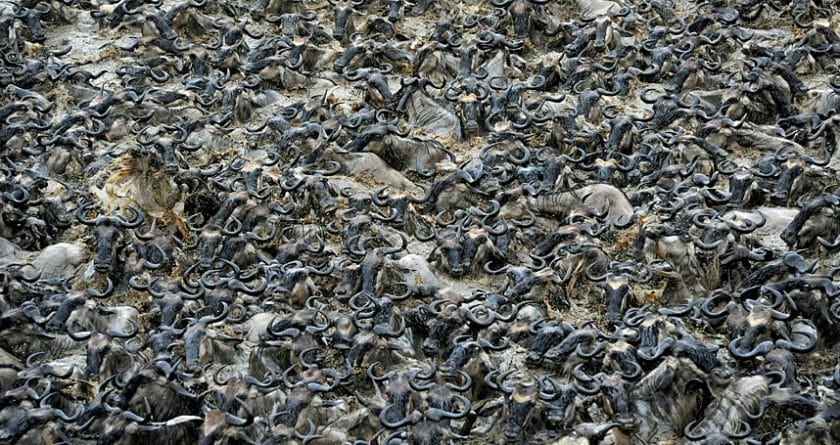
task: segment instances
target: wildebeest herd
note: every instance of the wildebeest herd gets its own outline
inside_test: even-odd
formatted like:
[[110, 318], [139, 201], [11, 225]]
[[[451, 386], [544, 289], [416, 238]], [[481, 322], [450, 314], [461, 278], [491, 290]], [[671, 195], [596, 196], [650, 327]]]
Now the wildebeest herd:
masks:
[[471, 1], [393, 0], [187, 0], [18, 0], [0, 2], [0, 154], [0, 443], [400, 444], [497, 443], [601, 444], [827, 444], [840, 442], [840, 154], [840, 23], [833, 0], [494, 0]]

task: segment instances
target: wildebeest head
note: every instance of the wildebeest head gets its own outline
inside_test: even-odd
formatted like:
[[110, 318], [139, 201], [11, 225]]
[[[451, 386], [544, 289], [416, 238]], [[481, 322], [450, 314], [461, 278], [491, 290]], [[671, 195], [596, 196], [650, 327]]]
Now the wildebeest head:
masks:
[[104, 273], [108, 272], [112, 269], [114, 262], [118, 236], [121, 234], [120, 229], [128, 229], [140, 227], [144, 219], [143, 213], [132, 207], [130, 210], [132, 214], [131, 218], [127, 220], [119, 216], [101, 216], [91, 219], [84, 215], [90, 207], [89, 205], [82, 205], [77, 209], [76, 216], [80, 223], [87, 225], [94, 226], [96, 231], [97, 239], [96, 255], [94, 259], [94, 269], [98, 272]]

